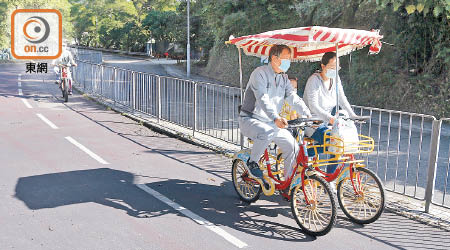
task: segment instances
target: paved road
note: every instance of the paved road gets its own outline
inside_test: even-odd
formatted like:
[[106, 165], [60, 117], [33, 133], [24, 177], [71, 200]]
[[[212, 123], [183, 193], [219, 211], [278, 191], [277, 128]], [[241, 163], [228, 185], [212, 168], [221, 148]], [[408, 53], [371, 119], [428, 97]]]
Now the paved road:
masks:
[[[139, 57], [123, 55], [114, 54], [114, 53], [103, 52], [103, 61], [105, 65], [110, 66], [123, 68], [141, 72], [150, 73], [165, 76], [175, 77], [185, 79], [187, 79], [186, 71], [182, 68], [177, 65], [177, 61], [170, 59], [146, 59]], [[209, 78], [193, 74], [192, 73], [190, 79], [197, 81], [214, 82], [218, 82]]]
[[234, 249], [240, 246], [250, 249], [362, 249], [411, 249], [415, 248], [446, 249], [450, 243], [450, 234], [387, 212], [375, 223], [363, 227], [349, 222], [340, 212], [337, 226], [327, 236], [315, 238], [304, 235], [298, 228], [290, 213], [289, 205], [277, 197], [265, 197], [251, 205], [240, 203], [230, 181], [230, 160], [212, 152], [151, 131], [76, 94], [70, 98], [68, 105], [62, 103], [56, 86], [47, 75], [24, 75], [25, 65], [2, 65], [0, 67], [0, 159], [1, 163], [0, 194], [2, 201], [0, 208], [0, 243], [1, 249]]

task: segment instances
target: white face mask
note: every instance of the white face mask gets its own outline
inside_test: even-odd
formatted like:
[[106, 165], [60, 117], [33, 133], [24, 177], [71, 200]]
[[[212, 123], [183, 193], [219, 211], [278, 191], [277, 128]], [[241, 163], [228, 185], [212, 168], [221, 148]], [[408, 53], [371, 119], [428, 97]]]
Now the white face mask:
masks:
[[328, 69], [325, 74], [326, 77], [329, 78], [334, 78], [332, 79], [336, 78], [336, 70], [334, 69]]

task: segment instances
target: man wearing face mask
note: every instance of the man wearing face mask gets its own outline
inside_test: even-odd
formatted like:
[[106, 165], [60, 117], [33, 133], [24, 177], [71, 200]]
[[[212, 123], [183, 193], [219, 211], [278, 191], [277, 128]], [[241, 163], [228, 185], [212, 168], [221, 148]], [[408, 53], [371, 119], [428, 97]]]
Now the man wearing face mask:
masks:
[[300, 114], [310, 117], [311, 113], [303, 101], [297, 94], [290, 82], [286, 73], [290, 66], [291, 49], [285, 45], [274, 45], [269, 52], [269, 64], [258, 67], [252, 73], [248, 82], [239, 118], [239, 123], [242, 134], [250, 138], [254, 141], [249, 161], [247, 163], [250, 173], [253, 178], [258, 178], [264, 181], [262, 172], [257, 164], [268, 145], [273, 141], [278, 145], [283, 153], [285, 164], [284, 176], [287, 178], [291, 175], [296, 155], [299, 151], [299, 147], [290, 132], [285, 128], [287, 125], [287, 120], [278, 116], [285, 101]]
[[[340, 78], [336, 79], [336, 64], [337, 62], [336, 53], [332, 52], [326, 52], [323, 56], [321, 62], [321, 73], [314, 73], [307, 81], [304, 93], [305, 102], [312, 113], [314, 117], [318, 117], [332, 125], [334, 122], [334, 115], [336, 108], [336, 84], [338, 84], [339, 94], [339, 102], [340, 108], [346, 111], [350, 117], [357, 117], [357, 116], [352, 109], [345, 95]], [[305, 132], [306, 136], [313, 138], [321, 144], [324, 144], [324, 133], [328, 128], [325, 124], [314, 130], [308, 128]], [[338, 165], [330, 165], [326, 167], [328, 173], [333, 173]], [[313, 152], [312, 150], [308, 155], [312, 156]]]

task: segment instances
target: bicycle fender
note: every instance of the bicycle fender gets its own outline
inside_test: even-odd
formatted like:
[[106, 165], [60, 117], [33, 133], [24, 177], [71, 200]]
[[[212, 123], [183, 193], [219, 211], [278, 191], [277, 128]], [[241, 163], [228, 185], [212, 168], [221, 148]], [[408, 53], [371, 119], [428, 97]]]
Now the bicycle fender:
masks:
[[[301, 176], [300, 174], [296, 176], [291, 183], [289, 191], [290, 191], [296, 187], [296, 186], [300, 186], [302, 185], [301, 180]], [[306, 178], [307, 177], [315, 175], [322, 176], [323, 178], [323, 175], [318, 172], [314, 171], [307, 171], [305, 174]], [[290, 192], [289, 193], [290, 195]]]
[[350, 174], [349, 167], [347, 167], [342, 171], [341, 172], [336, 180], [336, 184], [338, 184], [342, 181], [349, 178], [350, 176]]
[[250, 149], [244, 149], [234, 154], [233, 158], [233, 162], [234, 161], [238, 159], [243, 161], [245, 165], [246, 163], [247, 165], [247, 162], [250, 157]]

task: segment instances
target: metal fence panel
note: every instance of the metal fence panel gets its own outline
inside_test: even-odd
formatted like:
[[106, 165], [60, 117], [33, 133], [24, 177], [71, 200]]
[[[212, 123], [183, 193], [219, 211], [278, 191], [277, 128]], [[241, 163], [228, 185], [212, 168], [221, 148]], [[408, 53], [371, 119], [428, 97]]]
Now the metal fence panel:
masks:
[[364, 157], [369, 168], [375, 171], [384, 183], [386, 189], [392, 191], [412, 197], [420, 199], [424, 199], [427, 182], [427, 175], [430, 150], [430, 145], [432, 122], [436, 119], [432, 116], [396, 111], [373, 108], [354, 106], [355, 114], [372, 117], [367, 123], [359, 125], [360, 133], [370, 136], [375, 140], [375, 151]]
[[197, 120], [197, 131], [223, 140], [238, 145], [240, 144], [240, 132], [238, 124], [238, 106], [240, 103], [240, 93], [238, 88], [201, 82], [197, 82], [197, 108], [196, 110], [198, 119]]
[[434, 194], [432, 202], [437, 205], [443, 206], [449, 208], [450, 208], [450, 182], [449, 178], [450, 172], [450, 125], [450, 118], [444, 118], [440, 120], [442, 121], [440, 135], [440, 140], [439, 151], [437, 159], [436, 175], [434, 189]]
[[87, 61], [96, 64], [101, 64], [103, 61], [102, 52], [100, 51], [87, 50], [85, 49], [75, 48], [69, 47], [69, 49], [72, 53], [75, 59], [78, 60], [83, 61]]

